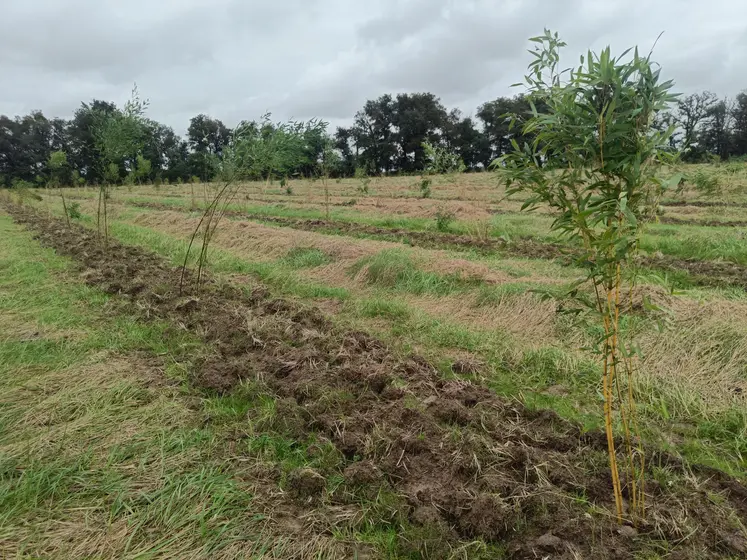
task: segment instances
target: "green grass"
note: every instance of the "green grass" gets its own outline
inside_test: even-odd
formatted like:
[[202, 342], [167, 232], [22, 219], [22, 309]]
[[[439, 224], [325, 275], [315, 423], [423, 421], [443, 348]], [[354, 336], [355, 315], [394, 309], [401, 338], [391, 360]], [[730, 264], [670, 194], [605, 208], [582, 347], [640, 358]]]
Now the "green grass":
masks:
[[[124, 356], [140, 354], [180, 356], [187, 350], [196, 351], [199, 344], [188, 335], [176, 333], [158, 322], [140, 323], [129, 316], [111, 316], [108, 296], [76, 281], [67, 261], [40, 247], [6, 217], [0, 215], [0, 312], [6, 318], [0, 326], [0, 537], [2, 555], [15, 549], [14, 557], [70, 557], [95, 553], [94, 544], [107, 526], [129, 527], [120, 539], [112, 538], [110, 554], [120, 557], [151, 557], [164, 553], [173, 557], [197, 551], [197, 557], [207, 557], [220, 550], [225, 539], [239, 536], [264, 547], [260, 528], [244, 521], [253, 507], [253, 495], [209, 456], [220, 439], [199, 429], [199, 420], [179, 399], [178, 386], [162, 394], [148, 386], [144, 372], [112, 367], [112, 363], [129, 364]], [[132, 367], [147, 367], [135, 358]]]
[[351, 267], [350, 271], [352, 275], [364, 273], [366, 282], [370, 285], [382, 287], [418, 295], [426, 294], [437, 295], [447, 295], [466, 290], [479, 284], [479, 280], [463, 277], [456, 274], [446, 275], [425, 271], [419, 268], [412, 255], [400, 249], [386, 249], [374, 255], [362, 258]]
[[660, 225], [652, 225], [643, 236], [641, 240], [641, 249], [651, 253], [658, 251], [664, 254], [686, 259], [709, 260], [722, 259], [743, 265], [747, 265], [747, 228], [733, 228], [679, 225]]
[[[747, 266], [747, 246], [744, 228], [732, 228], [680, 225], [650, 224], [641, 240], [641, 248], [648, 253], [658, 252], [678, 258], [704, 260], [722, 259]], [[557, 242], [561, 240], [549, 230], [553, 219], [547, 215], [536, 213], [508, 213], [492, 216], [491, 221], [490, 236], [509, 240], [522, 239], [532, 239], [542, 242]], [[377, 216], [348, 209], [334, 208], [329, 216], [332, 221], [348, 224], [359, 224], [394, 230], [406, 230], [416, 232], [438, 232], [435, 219], [397, 216]], [[236, 204], [229, 206], [232, 210], [256, 217], [273, 217], [324, 220], [326, 215], [323, 209], [287, 207], [283, 204]], [[451, 233], [466, 235], [470, 232], [470, 221], [455, 220], [448, 225]], [[118, 200], [137, 203], [153, 202], [153, 198], [118, 194]], [[189, 200], [172, 200], [164, 199], [158, 201], [167, 206], [183, 209], [189, 206]], [[340, 233], [348, 236], [352, 233], [337, 230], [333, 224], [322, 230], [328, 233]], [[358, 236], [381, 238], [381, 235], [354, 234]]]
[[329, 264], [333, 260], [331, 256], [317, 248], [310, 247], [306, 248], [302, 247], [296, 247], [289, 251], [282, 260], [285, 264], [294, 269], [313, 268]]
[[[311, 442], [297, 442], [269, 426], [261, 411], [274, 407], [271, 397], [250, 386], [228, 397], [204, 396], [204, 406], [196, 410], [190, 401], [197, 396], [187, 385], [153, 383], [161, 374], [150, 369], [156, 356], [171, 365], [200, 352], [201, 343], [182, 331], [154, 321], [142, 323], [117, 312], [106, 295], [77, 281], [67, 260], [39, 247], [27, 233], [0, 215], [0, 336], [0, 555], [18, 558], [63, 557], [183, 558], [283, 557], [302, 546], [292, 535], [273, 535], [265, 524], [273, 506], [258, 500], [252, 485], [254, 464], [262, 474], [278, 467], [282, 471], [304, 465], [335, 467], [329, 453], [320, 453], [310, 460], [306, 448]], [[240, 450], [233, 447], [237, 429], [250, 425], [262, 426], [262, 433], [246, 434]], [[189, 363], [180, 363], [181, 369], [189, 370]]]
[[[267, 491], [268, 473], [276, 473], [276, 482], [282, 490], [295, 469], [312, 468], [325, 475], [330, 496], [340, 488], [344, 459], [334, 445], [310, 432], [299, 439], [290, 433], [288, 419], [273, 397], [259, 384], [246, 381], [228, 396], [207, 395], [187, 385], [190, 356], [205, 350], [194, 338], [159, 322], [141, 322], [120, 313], [109, 297], [77, 280], [67, 260], [39, 247], [29, 235], [0, 215], [0, 310], [6, 318], [0, 326], [0, 523], [0, 554], [21, 558], [56, 557], [183, 558], [296, 558], [301, 550], [320, 558], [338, 557], [354, 543], [370, 544], [383, 558], [411, 559], [421, 529], [408, 524], [401, 498], [384, 490], [374, 497], [362, 492], [358, 503], [361, 512], [346, 523], [338, 522], [314, 536], [279, 533], [267, 521], [281, 513], [271, 502], [280, 489]], [[179, 383], [169, 383], [153, 365], [161, 360]], [[161, 238], [160, 251], [176, 256], [181, 246]], [[150, 238], [141, 231], [114, 228], [115, 234], [139, 235], [140, 242]], [[329, 394], [330, 401], [355, 398], [352, 394]], [[237, 265], [222, 261], [230, 269]]]
[[[271, 285], [283, 294], [291, 294], [306, 298], [335, 299], [343, 300], [349, 297], [347, 289], [327, 286], [302, 279], [294, 270], [305, 267], [298, 264], [305, 258], [307, 264], [317, 256], [298, 258], [298, 254], [289, 261], [288, 256], [274, 261], [255, 261], [251, 262], [237, 258], [228, 252], [212, 247], [209, 254], [209, 263], [212, 270], [225, 274], [241, 274], [250, 275]], [[188, 245], [187, 241], [168, 236], [150, 229], [117, 221], [110, 223], [111, 233], [124, 244], [144, 246], [166, 258], [175, 266], [181, 266], [184, 262]], [[194, 246], [187, 264], [193, 266], [199, 254], [199, 248]]]
[[[440, 296], [475, 293], [478, 304], [488, 308], [542, 286], [536, 283], [520, 282], [490, 286], [457, 277], [440, 275], [421, 270], [413, 254], [405, 250], [388, 250], [360, 260], [350, 273], [364, 273], [370, 289], [360, 295], [344, 291], [336, 299], [346, 302], [338, 318], [356, 328], [372, 329], [403, 351], [415, 349], [430, 356], [448, 374], [449, 365], [443, 355], [454, 350], [475, 353], [487, 362], [488, 384], [498, 393], [523, 400], [530, 407], [549, 407], [592, 428], [599, 425], [598, 364], [575, 349], [580, 344], [572, 329], [566, 331], [562, 323], [558, 324], [559, 344], [536, 348], [504, 332], [478, 328], [433, 316], [406, 302], [404, 298], [409, 294]], [[652, 439], [659, 439], [659, 432], [686, 417], [697, 427], [692, 436], [681, 449], [689, 459], [714, 465], [731, 472], [737, 472], [745, 466], [745, 418], [729, 408], [716, 414], [700, 405], [697, 396], [669, 387], [648, 387], [640, 408], [646, 419], [648, 432]], [[270, 262], [253, 262], [216, 250], [211, 266], [218, 272], [241, 272], [254, 274], [280, 293], [300, 298], [325, 297], [338, 288], [308, 283], [289, 262], [313, 263], [323, 261], [319, 252], [305, 250]], [[152, 247], [173, 260], [181, 249], [167, 235], [115, 222], [115, 233], [125, 241]], [[504, 266], [519, 273], [535, 264], [513, 258]], [[554, 385], [564, 385], [569, 395], [547, 395], [544, 390]], [[718, 291], [692, 290], [693, 297], [718, 297], [725, 294]], [[586, 339], [593, 339], [598, 330], [590, 328], [583, 332]], [[556, 272], [556, 263], [546, 263], [548, 276]], [[723, 421], [732, 427], [727, 430], [715, 430]], [[645, 329], [655, 329], [655, 320], [644, 325]], [[575, 342], [563, 344], [566, 335]], [[498, 257], [491, 257], [494, 264], [498, 264]]]

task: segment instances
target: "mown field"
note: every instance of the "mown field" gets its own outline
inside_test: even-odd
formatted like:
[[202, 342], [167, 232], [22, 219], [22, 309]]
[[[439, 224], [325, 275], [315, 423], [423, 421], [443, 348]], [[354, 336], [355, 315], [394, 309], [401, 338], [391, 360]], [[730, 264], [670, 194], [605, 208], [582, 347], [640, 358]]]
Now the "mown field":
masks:
[[640, 527], [620, 527], [615, 523], [604, 436], [598, 358], [588, 349], [601, 335], [593, 321], [563, 312], [568, 302], [540, 295], [559, 290], [582, 274], [573, 264], [573, 244], [552, 235], [547, 211], [521, 212], [522, 200], [506, 196], [498, 177], [488, 173], [434, 178], [431, 197], [422, 199], [417, 177], [330, 180], [327, 195], [320, 181], [243, 185], [216, 232], [208, 263], [209, 281], [201, 294], [179, 292], [179, 272], [191, 234], [218, 184], [113, 187], [107, 209], [111, 241], [106, 249], [96, 238], [97, 190], [64, 188], [66, 204], [77, 211], [70, 227], [64, 222], [60, 190], [38, 190], [40, 200], [5, 193], [0, 218], [0, 556], [28, 558], [744, 558], [747, 551], [747, 165], [690, 166], [690, 183], [661, 200], [659, 219], [646, 230], [641, 243], [639, 292], [624, 328], [636, 336], [642, 351], [636, 389], [640, 427], [647, 447], [647, 519]]

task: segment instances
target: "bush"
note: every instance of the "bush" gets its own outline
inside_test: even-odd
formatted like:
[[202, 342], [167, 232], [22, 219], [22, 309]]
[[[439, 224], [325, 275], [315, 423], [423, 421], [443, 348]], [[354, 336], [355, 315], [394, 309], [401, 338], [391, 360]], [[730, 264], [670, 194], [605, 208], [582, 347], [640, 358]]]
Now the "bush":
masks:
[[355, 171], [355, 178], [359, 180], [358, 191], [363, 194], [369, 194], [369, 187], [371, 179], [368, 176], [364, 168], [358, 167]]
[[725, 167], [725, 172], [730, 175], [740, 174], [745, 168], [744, 164], [737, 162], [729, 162]]
[[721, 188], [718, 178], [714, 175], [705, 172], [701, 170], [699, 170], [689, 177], [689, 181], [700, 194], [707, 196], [714, 196], [720, 194]]
[[431, 187], [432, 181], [429, 177], [423, 177], [419, 183], [421, 195], [422, 198], [430, 198], [431, 194]]
[[21, 179], [14, 179], [12, 182], [12, 188], [19, 190], [35, 188], [36, 185], [32, 182]]
[[435, 215], [436, 225], [437, 230], [441, 232], [445, 232], [449, 231], [451, 223], [456, 219], [455, 213], [452, 211], [442, 206], [443, 207], [439, 207]]
[[80, 211], [80, 203], [74, 202], [69, 205], [67, 209], [69, 218], [72, 219], [79, 219], [82, 217], [82, 213]]
[[427, 163], [426, 168], [428, 172], [436, 174], [450, 174], [455, 175], [464, 172], [466, 168], [462, 159], [455, 153], [453, 153], [444, 147], [434, 145], [425, 141], [422, 145], [425, 152]]

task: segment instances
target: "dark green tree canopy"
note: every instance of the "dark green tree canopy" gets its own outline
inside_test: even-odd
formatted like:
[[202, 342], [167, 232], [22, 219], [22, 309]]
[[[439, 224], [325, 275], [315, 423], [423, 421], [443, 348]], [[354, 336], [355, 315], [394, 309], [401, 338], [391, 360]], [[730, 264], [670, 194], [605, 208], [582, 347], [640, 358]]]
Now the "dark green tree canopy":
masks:
[[[284, 166], [282, 175], [311, 176], [326, 146], [331, 145], [337, 156], [332, 176], [372, 175], [398, 173], [414, 174], [423, 172], [427, 166], [423, 143], [446, 150], [459, 156], [469, 172], [483, 170], [495, 159], [511, 151], [511, 141], [532, 142], [533, 136], [521, 127], [533, 112], [526, 96], [501, 97], [482, 103], [471, 116], [456, 109], [448, 110], [436, 95], [426, 92], [382, 96], [368, 101], [354, 114], [350, 125], [337, 128], [331, 136], [314, 126], [303, 133], [302, 156], [292, 168]], [[0, 186], [10, 186], [15, 179], [43, 185], [54, 177], [49, 155], [57, 151], [65, 152], [70, 175], [90, 184], [103, 183], [109, 165], [100, 165], [105, 157], [96, 136], [96, 125], [113, 117], [121, 120], [123, 110], [104, 100], [93, 99], [82, 103], [70, 119], [49, 119], [39, 111], [16, 117], [0, 115]], [[137, 180], [148, 182], [156, 180], [186, 181], [195, 176], [207, 182], [219, 176], [224, 150], [230, 146], [233, 131], [218, 119], [200, 113], [190, 120], [184, 139], [169, 127], [143, 116], [130, 138], [137, 137], [137, 148], [116, 158], [118, 180], [122, 180], [135, 168], [141, 169]], [[682, 151], [686, 161], [702, 161], [717, 155], [721, 159], [747, 155], [747, 92], [724, 100], [707, 91], [683, 96], [670, 110], [656, 114], [653, 127], [662, 131], [675, 127], [668, 140], [671, 151]], [[259, 121], [244, 121], [236, 129], [245, 133], [253, 127], [258, 135], [273, 136], [276, 125], [261, 117]], [[137, 164], [138, 155], [151, 163], [147, 175]], [[545, 111], [540, 98], [533, 101], [538, 112]]]

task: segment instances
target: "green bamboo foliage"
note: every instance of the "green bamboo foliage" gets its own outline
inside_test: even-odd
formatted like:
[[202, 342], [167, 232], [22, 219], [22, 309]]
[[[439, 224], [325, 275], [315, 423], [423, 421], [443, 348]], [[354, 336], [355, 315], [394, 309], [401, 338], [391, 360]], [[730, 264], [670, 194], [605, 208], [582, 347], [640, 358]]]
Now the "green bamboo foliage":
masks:
[[[522, 193], [528, 195], [523, 209], [550, 206], [556, 217], [551, 227], [582, 249], [577, 263], [586, 270], [586, 276], [570, 287], [569, 294], [597, 318], [605, 334], [594, 344], [603, 368], [604, 415], [617, 517], [637, 519], [645, 514], [643, 478], [645, 459], [636, 428], [634, 378], [637, 348], [620, 330], [621, 319], [630, 312], [635, 290], [635, 258], [643, 226], [654, 217], [659, 198], [664, 190], [680, 181], [677, 175], [664, 180], [663, 175], [676, 158], [667, 141], [673, 130], [653, 130], [653, 117], [677, 97], [671, 93], [672, 81], [660, 81], [659, 68], [633, 48], [614, 58], [607, 47], [599, 53], [588, 52], [577, 68], [559, 70], [560, 52], [565, 43], [547, 29], [543, 35], [530, 39], [535, 45], [525, 82], [532, 112], [522, 125], [522, 135], [531, 140], [522, 146], [512, 139], [513, 151], [492, 164], [504, 174], [509, 194]], [[622, 495], [629, 496], [627, 512]], [[620, 429], [622, 438], [614, 437]]]

